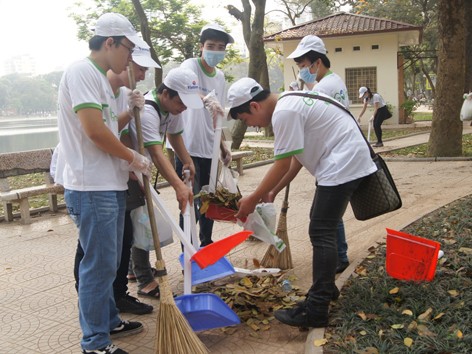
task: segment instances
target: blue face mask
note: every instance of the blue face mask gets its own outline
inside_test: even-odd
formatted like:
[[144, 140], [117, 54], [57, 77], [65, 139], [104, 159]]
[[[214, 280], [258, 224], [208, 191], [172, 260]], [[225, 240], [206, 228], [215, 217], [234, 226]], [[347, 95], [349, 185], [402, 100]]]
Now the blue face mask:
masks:
[[224, 59], [226, 51], [220, 51], [204, 50], [203, 53], [203, 58], [207, 64], [211, 67], [214, 67]]
[[316, 80], [317, 72], [316, 72], [313, 74], [310, 73], [310, 68], [312, 65], [309, 66], [301, 69], [300, 68], [299, 74], [300, 78], [306, 83], [314, 83]]

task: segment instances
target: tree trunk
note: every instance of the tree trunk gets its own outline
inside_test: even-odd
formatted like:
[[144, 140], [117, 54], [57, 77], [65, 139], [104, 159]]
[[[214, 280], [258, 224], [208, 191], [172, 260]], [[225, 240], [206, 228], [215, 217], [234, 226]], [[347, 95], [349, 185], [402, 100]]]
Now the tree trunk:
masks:
[[[152, 43], [148, 20], [143, 8], [139, 0], [132, 0], [133, 5], [138, 16], [140, 20], [141, 28], [141, 32], [144, 40], [150, 47], [151, 57], [162, 67], [161, 62], [160, 64], [159, 58], [154, 48]], [[162, 69], [156, 68], [155, 71], [155, 87], [159, 87], [162, 82]]]
[[[263, 40], [265, 11], [266, 0], [252, 0], [255, 10], [251, 26], [251, 15], [252, 9], [249, 0], [241, 0], [244, 11], [242, 12], [232, 6], [228, 6], [229, 13], [241, 21], [243, 30], [243, 36], [249, 51], [250, 58], [248, 72], [248, 77], [252, 78], [261, 84], [265, 89], [269, 89], [269, 79], [267, 63]], [[248, 126], [244, 122], [237, 120], [234, 125], [232, 131], [232, 149], [239, 149]]]
[[472, 1], [466, 0], [465, 5], [464, 16], [465, 14], [466, 47], [465, 66], [466, 70], [465, 77], [465, 83], [464, 92], [472, 92], [472, 22], [470, 16], [472, 13]]
[[462, 156], [462, 131], [463, 125], [459, 118], [461, 109], [464, 84], [462, 79], [458, 80], [465, 72], [465, 18], [464, 14], [465, 8], [464, 0], [439, 0], [438, 6], [439, 22], [439, 37], [437, 86], [436, 90], [437, 94], [434, 101], [434, 106], [431, 132], [428, 149], [428, 155], [438, 157]]

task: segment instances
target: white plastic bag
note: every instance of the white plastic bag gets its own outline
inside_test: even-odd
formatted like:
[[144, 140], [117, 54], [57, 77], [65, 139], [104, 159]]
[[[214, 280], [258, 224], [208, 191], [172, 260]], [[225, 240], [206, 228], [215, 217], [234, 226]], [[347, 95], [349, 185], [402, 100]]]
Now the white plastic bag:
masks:
[[253, 236], [264, 242], [268, 243], [272, 245], [280, 252], [284, 250], [286, 246], [284, 242], [276, 235], [272, 232], [269, 229], [265, 223], [261, 215], [255, 210], [254, 212], [248, 215], [246, 220], [244, 223], [240, 220], [238, 220], [238, 224], [244, 228], [244, 230], [250, 230], [254, 232]]
[[[133, 226], [133, 246], [147, 251], [154, 250], [154, 247], [152, 234], [149, 217], [147, 209], [147, 205], [136, 208], [130, 211], [130, 215]], [[167, 222], [158, 209], [154, 205], [154, 211], [161, 248], [172, 243], [173, 241], [171, 225]]]
[[276, 230], [276, 220], [277, 214], [276, 209], [274, 203], [261, 203], [256, 205], [256, 209], [255, 209], [261, 216], [266, 225], [271, 232], [275, 234]]
[[467, 94], [464, 94], [464, 101], [461, 109], [460, 116], [461, 121], [468, 121], [472, 120], [472, 92], [471, 92]]
[[237, 194], [238, 192], [237, 184], [239, 175], [236, 171], [231, 170], [230, 168], [223, 165], [222, 165], [220, 173], [218, 177], [218, 185], [228, 190], [228, 192], [232, 193], [233, 194]]

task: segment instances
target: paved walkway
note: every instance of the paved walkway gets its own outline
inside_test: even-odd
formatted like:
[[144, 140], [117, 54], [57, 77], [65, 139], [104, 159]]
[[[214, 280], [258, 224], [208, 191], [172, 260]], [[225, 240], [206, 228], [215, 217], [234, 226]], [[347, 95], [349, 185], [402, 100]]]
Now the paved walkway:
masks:
[[[77, 302], [72, 271], [77, 235], [75, 227], [67, 215], [63, 211], [55, 215], [47, 214], [34, 219], [31, 225], [21, 225], [16, 221], [12, 223], [0, 222], [0, 354], [33, 353], [80, 353], [79, 344], [81, 333], [78, 323]], [[357, 221], [349, 208], [344, 218], [347, 235], [351, 265], [338, 279], [338, 286], [342, 284], [365, 256], [368, 248], [385, 237], [385, 227], [400, 229], [426, 214], [448, 203], [472, 193], [472, 163], [468, 161], [389, 161], [389, 166], [401, 193], [404, 205], [400, 210], [365, 222]], [[322, 328], [304, 333], [273, 320], [268, 331], [256, 333], [244, 324], [237, 326], [234, 331], [228, 332], [219, 329], [198, 333], [201, 339], [213, 353], [313, 353], [321, 350], [313, 346], [313, 339], [323, 336]], [[309, 288], [311, 275], [311, 246], [307, 236], [308, 212], [314, 193], [314, 179], [308, 174], [302, 171], [291, 184], [288, 217], [288, 231], [294, 264], [293, 274], [297, 276], [296, 284], [305, 289]], [[125, 319], [141, 320], [146, 327], [142, 333], [115, 341], [118, 345], [134, 354], [154, 354], [154, 348], [157, 312], [143, 316], [123, 315]], [[267, 247], [260, 242], [247, 241], [238, 247], [227, 256], [235, 267], [245, 267], [252, 264], [252, 258], [262, 259]], [[175, 243], [163, 249], [173, 291], [181, 294], [183, 286], [180, 266], [177, 261], [180, 250], [179, 244]], [[256, 187], [270, 165], [245, 170], [245, 175], [240, 178], [239, 186], [243, 194], [247, 194]], [[429, 135], [424, 134], [387, 142], [383, 150], [409, 145], [414, 145], [427, 141]], [[215, 239], [240, 231], [238, 226], [226, 223], [215, 223]], [[171, 188], [163, 188], [161, 195], [177, 219], [177, 207]], [[130, 293], [135, 296], [137, 290], [134, 284], [130, 284]], [[159, 302], [155, 300], [141, 299], [157, 307]], [[279, 211], [282, 196], [275, 200]], [[472, 131], [464, 125], [465, 131]]]

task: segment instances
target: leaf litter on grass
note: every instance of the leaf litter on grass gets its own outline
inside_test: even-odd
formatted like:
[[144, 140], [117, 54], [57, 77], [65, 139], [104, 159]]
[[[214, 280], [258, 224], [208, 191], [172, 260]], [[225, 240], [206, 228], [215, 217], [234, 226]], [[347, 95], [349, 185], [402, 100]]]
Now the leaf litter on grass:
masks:
[[331, 307], [330, 324], [325, 335], [327, 342], [324, 346], [324, 353], [364, 353], [368, 352], [389, 353], [469, 353], [472, 346], [472, 255], [467, 250], [472, 247], [472, 194], [443, 207], [416, 221], [401, 231], [422, 237], [438, 241], [445, 254], [438, 262], [434, 279], [430, 282], [417, 282], [401, 281], [388, 276], [385, 269], [386, 244], [382, 242], [370, 249], [370, 256], [366, 258], [342, 289], [340, 299]]

